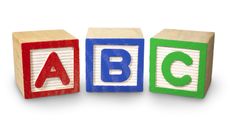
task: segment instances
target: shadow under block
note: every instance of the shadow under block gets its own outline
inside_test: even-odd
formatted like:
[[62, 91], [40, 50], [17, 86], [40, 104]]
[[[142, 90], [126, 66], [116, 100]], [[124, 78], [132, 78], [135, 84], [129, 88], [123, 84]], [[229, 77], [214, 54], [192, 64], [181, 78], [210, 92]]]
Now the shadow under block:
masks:
[[213, 57], [214, 39], [214, 32], [207, 32], [189, 31], [183, 30], [165, 29], [159, 33], [150, 40], [151, 43], [150, 48], [150, 91], [154, 92], [187, 96], [199, 98], [204, 98], [207, 91], [211, 82], [212, 70]]
[[47, 30], [45, 31], [39, 31], [17, 32], [13, 32], [13, 42], [15, 70], [16, 83], [25, 98], [34, 98], [39, 97], [66, 94], [80, 91], [79, 90], [79, 54], [78, 39], [77, 39], [68, 33], [63, 30]]
[[86, 41], [86, 88], [87, 92], [139, 92], [143, 91], [143, 72], [144, 50], [144, 41], [141, 30], [136, 28], [89, 28]]

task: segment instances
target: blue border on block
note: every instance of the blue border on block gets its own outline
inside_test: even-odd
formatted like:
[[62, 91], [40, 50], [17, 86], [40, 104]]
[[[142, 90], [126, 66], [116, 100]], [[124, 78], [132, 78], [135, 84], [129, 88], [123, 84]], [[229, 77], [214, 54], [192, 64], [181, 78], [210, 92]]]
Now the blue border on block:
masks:
[[[135, 38], [131, 39], [123, 38], [108, 38], [104, 39], [100, 38], [93, 39], [95, 38], [87, 38], [86, 41], [86, 91], [89, 92], [142, 92], [143, 90], [143, 72], [144, 70], [143, 66], [144, 60], [144, 39], [142, 38]], [[139, 46], [138, 51], [138, 60], [137, 79], [137, 85], [133, 86], [107, 86], [93, 85], [93, 46], [96, 45], [137, 45]]]

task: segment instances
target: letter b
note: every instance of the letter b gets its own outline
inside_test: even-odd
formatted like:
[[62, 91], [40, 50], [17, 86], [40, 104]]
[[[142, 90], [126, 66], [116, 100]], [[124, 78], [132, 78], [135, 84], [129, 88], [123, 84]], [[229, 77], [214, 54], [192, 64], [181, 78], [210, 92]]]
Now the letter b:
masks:
[[[131, 57], [129, 53], [125, 50], [121, 49], [103, 49], [101, 53], [101, 77], [102, 81], [107, 82], [122, 82], [128, 79], [130, 75], [130, 70], [129, 65], [131, 61]], [[121, 57], [122, 59], [122, 61], [118, 62], [112, 61], [114, 62], [110, 61], [111, 56], [112, 57]], [[120, 70], [121, 72], [121, 74], [110, 74], [110, 70]]]

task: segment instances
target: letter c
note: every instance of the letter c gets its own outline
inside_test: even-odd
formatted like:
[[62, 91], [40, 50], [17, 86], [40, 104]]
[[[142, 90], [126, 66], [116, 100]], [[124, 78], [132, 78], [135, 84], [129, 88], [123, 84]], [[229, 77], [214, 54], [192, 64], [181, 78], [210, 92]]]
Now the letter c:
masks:
[[171, 66], [174, 61], [180, 61], [187, 65], [187, 66], [192, 65], [193, 61], [191, 57], [188, 55], [182, 52], [177, 52], [179, 51], [175, 52], [174, 52], [167, 55], [163, 61], [162, 66], [162, 72], [164, 77], [168, 82], [174, 86], [176, 86], [181, 87], [186, 85], [190, 83], [191, 83], [192, 79], [191, 76], [187, 75], [185, 75], [179, 78], [174, 76], [173, 75], [171, 72]]

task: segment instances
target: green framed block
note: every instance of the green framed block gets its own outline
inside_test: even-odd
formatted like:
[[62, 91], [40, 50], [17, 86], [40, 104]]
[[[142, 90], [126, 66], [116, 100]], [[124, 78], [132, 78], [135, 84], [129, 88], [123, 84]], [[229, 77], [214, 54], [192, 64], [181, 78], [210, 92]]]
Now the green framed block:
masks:
[[194, 97], [199, 98], [204, 98], [207, 91], [211, 83], [212, 69], [213, 58], [214, 38], [215, 33], [211, 32], [190, 31], [186, 30], [165, 29], [150, 39], [150, 92], [161, 93], [172, 94], [176, 95]]

